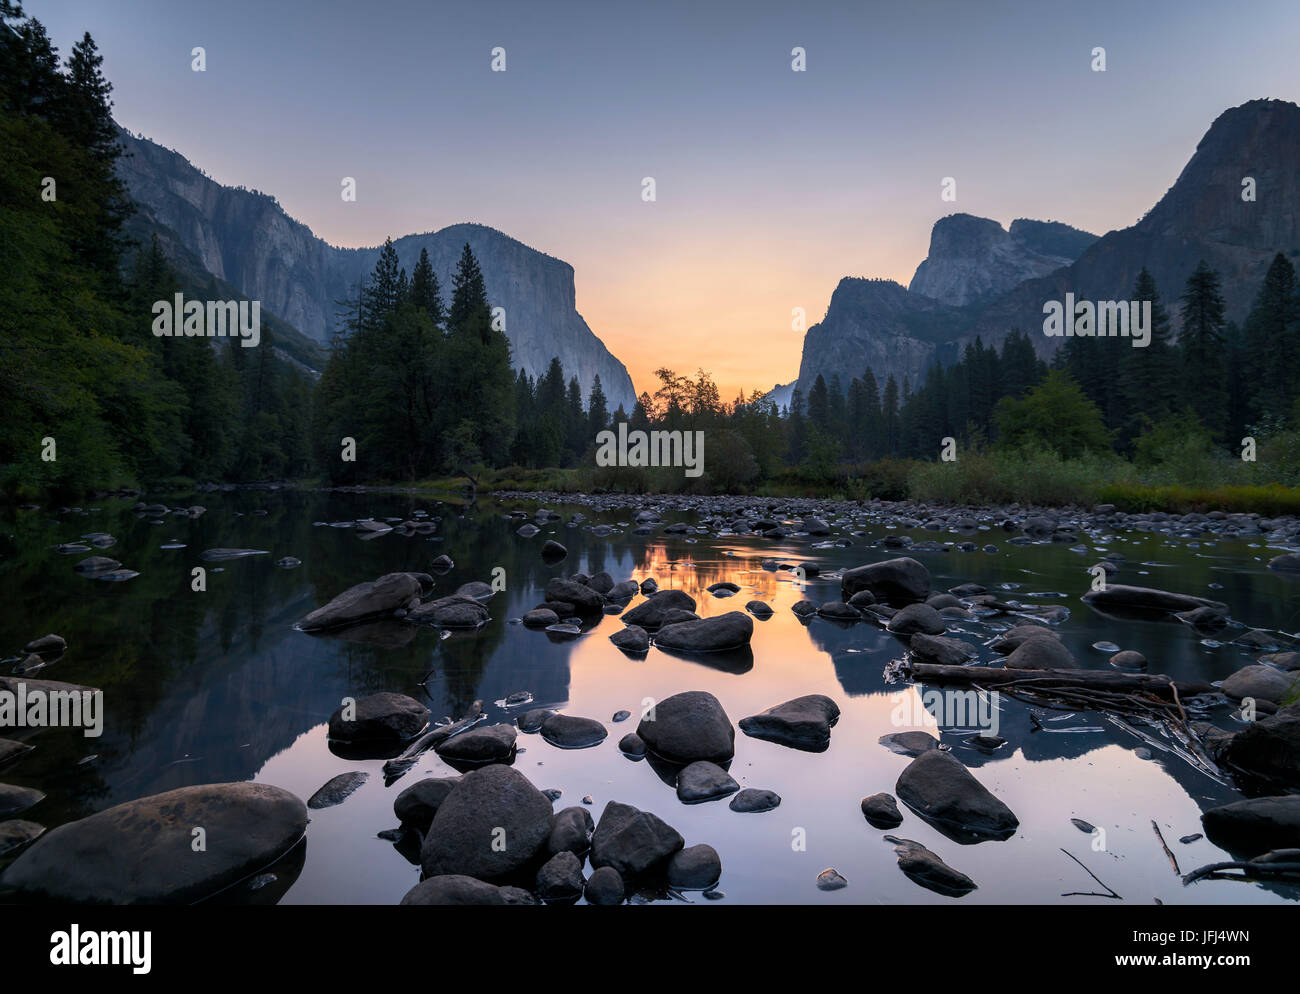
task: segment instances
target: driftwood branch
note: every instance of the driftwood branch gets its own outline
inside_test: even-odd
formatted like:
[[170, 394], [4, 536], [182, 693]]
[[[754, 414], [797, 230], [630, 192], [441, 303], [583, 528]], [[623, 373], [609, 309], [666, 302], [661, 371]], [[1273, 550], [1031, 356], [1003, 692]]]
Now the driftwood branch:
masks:
[[1134, 674], [1112, 671], [1057, 669], [1031, 670], [909, 662], [902, 670], [913, 679], [923, 683], [964, 685], [978, 683], [985, 686], [1056, 693], [1086, 690], [1090, 694], [1150, 694], [1173, 703], [1182, 698], [1211, 692], [1215, 689], [1207, 683], [1173, 681], [1163, 675]]
[[449, 724], [434, 726], [409, 745], [401, 755], [387, 761], [382, 769], [385, 777], [389, 784], [404, 775], [416, 761], [422, 753], [446, 740], [454, 735], [475, 725], [484, 717], [482, 700], [476, 700], [467, 710], [462, 718]]

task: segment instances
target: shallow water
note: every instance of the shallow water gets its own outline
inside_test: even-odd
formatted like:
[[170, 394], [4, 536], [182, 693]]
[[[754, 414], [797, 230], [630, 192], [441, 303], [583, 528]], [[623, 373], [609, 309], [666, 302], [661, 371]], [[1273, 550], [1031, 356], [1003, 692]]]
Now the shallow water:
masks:
[[[909, 760], [877, 743], [880, 735], [923, 726], [915, 689], [885, 682], [883, 668], [904, 651], [897, 639], [869, 624], [800, 623], [789, 609], [798, 599], [839, 600], [839, 579], [813, 576], [801, 593], [788, 573], [762, 569], [762, 559], [817, 562], [824, 573], [905, 553], [928, 565], [937, 591], [971, 580], [1005, 596], [1070, 609], [1058, 631], [1083, 664], [1108, 669], [1105, 641], [1146, 654], [1151, 670], [1180, 679], [1221, 680], [1255, 655], [1233, 646], [1205, 646], [1203, 636], [1176, 622], [1119, 620], [1101, 615], [1078, 599], [1091, 582], [1086, 568], [1110, 550], [1127, 558], [1112, 582], [1154, 586], [1226, 601], [1235, 620], [1291, 633], [1300, 627], [1300, 591], [1295, 578], [1267, 570], [1262, 542], [1177, 539], [1153, 532], [1086, 536], [1086, 554], [1060, 544], [1008, 545], [1006, 533], [911, 533], [917, 541], [995, 543], [999, 552], [888, 552], [877, 545], [892, 530], [875, 523], [835, 529], [851, 548], [820, 547], [827, 539], [684, 535], [591, 534], [590, 524], [630, 522], [633, 514], [548, 504], [565, 517], [524, 540], [505, 512], [542, 505], [483, 498], [472, 509], [402, 494], [255, 493], [150, 496], [171, 506], [205, 505], [205, 515], [147, 520], [130, 513], [133, 500], [103, 500], [83, 513], [7, 512], [0, 519], [0, 655], [13, 657], [29, 639], [54, 631], [69, 640], [66, 656], [32, 676], [103, 688], [107, 720], [98, 740], [64, 728], [25, 735], [36, 750], [0, 771], [0, 780], [41, 788], [48, 798], [21, 816], [51, 827], [120, 802], [190, 784], [255, 778], [307, 798], [333, 775], [369, 771], [369, 781], [337, 807], [312, 811], [305, 848], [261, 897], [288, 903], [394, 904], [418, 879], [418, 868], [376, 833], [395, 827], [392, 797], [420, 777], [455, 774], [430, 751], [396, 784], [385, 786], [381, 760], [351, 761], [331, 753], [325, 723], [343, 697], [393, 689], [426, 700], [435, 719], [459, 715], [477, 697], [485, 702], [489, 722], [507, 721], [529, 707], [553, 707], [604, 721], [611, 734], [596, 748], [565, 751], [521, 733], [515, 766], [539, 787], [561, 789], [557, 810], [591, 795], [593, 818], [611, 798], [654, 811], [692, 843], [711, 843], [723, 859], [720, 902], [686, 894], [693, 903], [946, 903], [954, 900], [918, 887], [900, 872], [886, 834], [920, 841], [979, 885], [961, 903], [1119, 903], [1062, 893], [1101, 889], [1061, 849], [1075, 856], [1128, 903], [1274, 903], [1300, 899], [1298, 888], [1215, 880], [1182, 887], [1150, 825], [1157, 821], [1183, 872], [1229, 856], [1205, 839], [1181, 845], [1179, 837], [1201, 832], [1200, 812], [1243, 796], [1160, 748], [1097, 715], [1037, 711], [1045, 730], [1034, 731], [1027, 706], [1002, 697], [998, 731], [1009, 743], [990, 756], [964, 744], [969, 731], [929, 727], [1017, 814], [1021, 827], [1010, 841], [960, 845], [910, 813], [892, 834], [868, 826], [858, 808], [863, 795], [889, 791]], [[686, 806], [650, 764], [627, 760], [615, 747], [649, 702], [687, 689], [712, 691], [734, 721], [796, 696], [826, 693], [843, 709], [827, 752], [800, 752], [737, 733], [732, 775], [743, 786], [771, 788], [784, 799], [771, 813], [739, 814], [722, 801]], [[513, 622], [539, 602], [547, 578], [599, 570], [686, 590], [703, 616], [741, 609], [752, 597], [768, 601], [776, 615], [755, 625], [751, 658], [683, 660], [652, 649], [645, 660], [629, 659], [607, 641], [621, 623], [609, 615], [577, 640], [558, 642]], [[389, 645], [302, 634], [293, 623], [351, 585], [396, 570], [424, 571], [443, 552], [457, 565], [437, 582], [438, 596], [504, 568], [507, 588], [489, 602], [493, 619], [478, 633], [441, 638], [436, 629], [395, 625]], [[313, 523], [408, 516], [418, 508], [441, 517], [435, 536], [358, 538], [356, 531]], [[110, 556], [140, 575], [115, 583], [74, 573], [73, 564], [87, 554]], [[208, 563], [207, 592], [190, 591], [191, 569], [214, 547], [267, 549], [268, 555]], [[1009, 621], [957, 622], [949, 633], [981, 646]], [[65, 555], [51, 548], [97, 531], [117, 537], [112, 547]], [[849, 882], [839, 892], [818, 891], [816, 874], [833, 865]], [[548, 537], [569, 547], [567, 560], [548, 567], [538, 553]], [[732, 598], [714, 598], [704, 588], [723, 579], [743, 588]], [[1104, 851], [1070, 821], [1074, 817], [1105, 830]], [[498, 702], [526, 689], [534, 702], [509, 710]], [[1220, 705], [1211, 717], [1230, 727], [1229, 707]], [[565, 524], [575, 510], [587, 515], [586, 527]], [[296, 569], [276, 566], [287, 555], [302, 560]], [[610, 719], [621, 708], [633, 715], [621, 725]], [[668, 511], [664, 522], [695, 518]]]

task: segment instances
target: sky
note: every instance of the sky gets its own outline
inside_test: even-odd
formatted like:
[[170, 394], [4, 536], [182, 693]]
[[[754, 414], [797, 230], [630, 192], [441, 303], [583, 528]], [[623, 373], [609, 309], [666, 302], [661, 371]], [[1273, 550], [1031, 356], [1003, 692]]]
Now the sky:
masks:
[[[1132, 224], [1169, 189], [1209, 125], [1223, 110], [1255, 98], [1300, 99], [1298, 0], [983, 3], [724, 0], [664, 3], [388, 0], [223, 0], [27, 0], [23, 7], [44, 23], [62, 54], [88, 29], [104, 55], [119, 124], [180, 152], [219, 182], [263, 190], [330, 244], [359, 247], [468, 220], [488, 224], [575, 267], [578, 311], [631, 373], [638, 392], [655, 387], [654, 369], [708, 370], [727, 398], [796, 377], [804, 332], [792, 328], [792, 309], [803, 307], [809, 326], [823, 316], [837, 282], [845, 276], [886, 277], [906, 285], [927, 252], [931, 224], [956, 210], [1009, 223], [1017, 217], [1057, 220], [1100, 234]], [[357, 179], [356, 203], [339, 196], [345, 175]], [[190, 69], [195, 45], [206, 49], [206, 72]], [[956, 180], [956, 202], [940, 200], [944, 177]], [[493, 48], [505, 48], [505, 72], [492, 72]], [[1106, 71], [1093, 70], [1095, 47], [1105, 48]], [[806, 71], [792, 70], [794, 48], [804, 49]], [[644, 178], [655, 180], [655, 201], [643, 201]]]

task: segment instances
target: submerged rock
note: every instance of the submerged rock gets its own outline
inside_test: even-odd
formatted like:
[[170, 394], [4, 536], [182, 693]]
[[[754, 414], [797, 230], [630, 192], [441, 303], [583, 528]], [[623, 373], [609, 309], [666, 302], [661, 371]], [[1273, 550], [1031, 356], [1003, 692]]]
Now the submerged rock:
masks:
[[926, 847], [910, 840], [896, 839], [894, 848], [898, 858], [898, 865], [905, 875], [924, 888], [951, 897], [960, 897], [976, 889], [975, 883], [966, 875], [952, 868]]
[[939, 827], [947, 826], [967, 835], [979, 838], [1004, 839], [1012, 835], [1020, 823], [1008, 807], [983, 786], [960, 761], [947, 752], [938, 750], [927, 750], [914, 759], [899, 777], [896, 786], [896, 795], [918, 814]]
[[0, 858], [40, 837], [46, 831], [44, 826], [33, 822], [15, 819], [0, 822]]
[[832, 867], [825, 869], [819, 873], [816, 882], [818, 889], [824, 891], [834, 891], [848, 887], [848, 880]]
[[33, 788], [10, 784], [0, 783], [0, 819], [26, 810], [41, 802], [47, 796], [42, 792]]
[[321, 809], [331, 807], [341, 803], [367, 781], [369, 774], [365, 772], [348, 772], [333, 777], [313, 794], [307, 803], [308, 809]]
[[732, 811], [743, 813], [761, 813], [772, 810], [779, 806], [782, 798], [773, 790], [754, 788], [744, 788], [732, 798], [729, 806]]
[[[261, 783], [241, 782], [186, 787], [127, 802], [51, 830], [26, 849], [0, 878], [0, 883], [26, 896], [62, 903], [159, 904], [192, 904], [270, 865], [302, 838], [307, 824], [307, 809], [300, 799], [279, 788]], [[194, 854], [192, 831], [197, 825], [204, 828], [209, 846], [201, 859]]]
[[932, 736], [924, 731], [914, 730], [887, 734], [879, 738], [878, 742], [897, 754], [913, 757], [918, 756], [924, 752], [939, 749], [939, 742]]
[[33, 750], [34, 747], [22, 742], [5, 738], [0, 738], [0, 766], [20, 757]]
[[738, 725], [749, 736], [807, 751], [822, 751], [829, 745], [831, 728], [836, 724], [840, 715], [839, 707], [829, 697], [814, 694], [794, 699], [775, 706], [760, 714], [743, 718]]
[[1208, 607], [1226, 614], [1229, 607], [1224, 603], [1193, 596], [1151, 588], [1114, 584], [1107, 584], [1103, 590], [1091, 590], [1083, 595], [1083, 600], [1095, 606], [1144, 611], [1172, 613], [1191, 610], [1201, 607]]
[[269, 554], [268, 550], [219, 548], [205, 550], [200, 555], [200, 559], [205, 562], [219, 562]]

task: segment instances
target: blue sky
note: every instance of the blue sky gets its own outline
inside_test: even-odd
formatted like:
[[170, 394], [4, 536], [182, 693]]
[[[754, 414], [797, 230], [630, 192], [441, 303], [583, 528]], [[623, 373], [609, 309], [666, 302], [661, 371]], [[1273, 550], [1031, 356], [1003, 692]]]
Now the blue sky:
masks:
[[[64, 53], [88, 29], [104, 53], [120, 123], [182, 153], [220, 182], [265, 190], [328, 242], [352, 247], [470, 219], [490, 225], [575, 265], [579, 309], [645, 389], [655, 366], [706, 367], [729, 393], [794, 378], [802, 337], [790, 328], [790, 309], [801, 305], [817, 321], [842, 275], [885, 276], [906, 283], [926, 251], [932, 222], [955, 209], [1008, 222], [1019, 216], [1059, 220], [1099, 233], [1131, 224], [1167, 190], [1218, 113], [1252, 98], [1300, 98], [1296, 60], [1300, 7], [1296, 0], [1050, 3], [475, 3], [231, 0], [218, 4], [155, 0], [38, 0], [26, 4]], [[357, 178], [358, 201], [344, 204], [338, 194], [342, 176]], [[939, 200], [944, 176], [957, 178], [957, 203]], [[190, 71], [192, 47], [206, 48], [207, 72]], [[491, 72], [491, 49], [506, 49], [507, 72]], [[795, 45], [807, 52], [807, 72], [790, 70]], [[656, 179], [657, 201], [641, 201], [641, 180]], [[1095, 46], [1106, 48], [1107, 71], [1090, 69]]]

